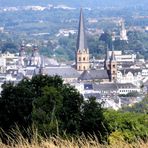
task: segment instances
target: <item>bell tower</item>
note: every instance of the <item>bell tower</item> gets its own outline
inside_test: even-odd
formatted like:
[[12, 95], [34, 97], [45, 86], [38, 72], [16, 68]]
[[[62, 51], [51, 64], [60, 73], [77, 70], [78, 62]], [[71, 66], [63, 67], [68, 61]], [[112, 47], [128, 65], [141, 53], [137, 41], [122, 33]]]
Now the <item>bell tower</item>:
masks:
[[111, 81], [116, 81], [117, 77], [117, 61], [116, 60], [114, 51], [112, 51], [112, 53], [110, 61], [110, 71], [111, 77]]
[[76, 68], [78, 71], [82, 71], [87, 70], [90, 68], [89, 57], [89, 50], [87, 44], [85, 31], [84, 18], [82, 9], [81, 8], [80, 13], [79, 26], [78, 31], [77, 44], [76, 59]]

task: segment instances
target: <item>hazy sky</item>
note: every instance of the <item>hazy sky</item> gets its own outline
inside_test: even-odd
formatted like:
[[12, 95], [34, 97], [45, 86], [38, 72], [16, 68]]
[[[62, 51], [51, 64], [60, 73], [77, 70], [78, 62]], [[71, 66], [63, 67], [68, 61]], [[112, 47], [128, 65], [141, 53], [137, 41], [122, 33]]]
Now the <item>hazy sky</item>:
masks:
[[48, 3], [59, 4], [66, 4], [72, 6], [86, 6], [84, 7], [88, 6], [89, 8], [89, 6], [93, 7], [98, 6], [96, 7], [103, 6], [129, 6], [140, 5], [147, 6], [148, 4], [148, 0], [0, 0], [0, 6], [13, 6], [20, 5], [18, 6], [23, 5], [47, 5]]

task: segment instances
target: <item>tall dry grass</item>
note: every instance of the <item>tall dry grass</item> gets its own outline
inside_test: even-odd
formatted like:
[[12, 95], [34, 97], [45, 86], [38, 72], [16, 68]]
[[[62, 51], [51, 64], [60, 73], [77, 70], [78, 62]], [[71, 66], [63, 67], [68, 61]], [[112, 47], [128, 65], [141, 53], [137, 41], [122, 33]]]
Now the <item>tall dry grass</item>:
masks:
[[112, 145], [108, 145], [106, 144], [102, 145], [96, 140], [89, 138], [90, 139], [82, 138], [76, 138], [78, 139], [71, 138], [70, 140], [66, 139], [63, 139], [59, 137], [51, 137], [47, 139], [41, 138], [43, 139], [38, 140], [36, 139], [32, 139], [31, 142], [27, 142], [29, 141], [23, 138], [24, 137], [19, 137], [17, 140], [19, 141], [9, 141], [9, 145], [6, 145], [1, 142], [0, 144], [0, 148], [148, 148], [148, 143], [143, 143], [145, 142], [140, 141], [136, 143], [131, 144], [125, 143], [127, 142], [119, 141], [117, 142]]
[[146, 143], [145, 143], [142, 141], [138, 141], [134, 143], [130, 144], [124, 141], [117, 141], [112, 144], [100, 144], [98, 140], [95, 136], [87, 138], [84, 136], [72, 138], [62, 138], [58, 136], [53, 136], [49, 138], [44, 138], [40, 136], [36, 133], [39, 133], [36, 131], [32, 132], [34, 133], [31, 139], [26, 139], [24, 138], [19, 130], [15, 131], [12, 131], [11, 134], [7, 135], [8, 143], [7, 145], [1, 142], [0, 140], [0, 148], [148, 148], [148, 142]]

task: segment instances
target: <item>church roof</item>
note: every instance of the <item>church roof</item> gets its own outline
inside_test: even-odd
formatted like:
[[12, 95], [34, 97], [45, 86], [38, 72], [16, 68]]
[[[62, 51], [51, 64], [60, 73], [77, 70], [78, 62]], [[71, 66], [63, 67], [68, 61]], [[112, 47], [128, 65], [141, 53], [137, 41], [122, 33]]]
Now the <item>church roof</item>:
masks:
[[130, 88], [134, 89], [138, 88], [137, 87], [131, 83], [105, 83], [103, 84], [94, 84], [93, 87], [95, 91], [99, 91], [97, 90], [104, 91], [117, 91], [119, 89], [132, 89]]
[[43, 73], [48, 75], [51, 76], [59, 75], [60, 76], [63, 78], [78, 78], [80, 75], [74, 68], [70, 67], [63, 67], [58, 66], [54, 67], [46, 67], [43, 71]]
[[104, 79], [109, 79], [109, 78], [108, 74], [106, 70], [94, 70], [96, 69], [92, 70], [84, 71], [79, 78], [79, 80], [89, 80]]
[[77, 50], [82, 51], [86, 50], [87, 52], [88, 48], [86, 38], [85, 31], [84, 18], [82, 9], [81, 8], [80, 13], [79, 26], [78, 31], [77, 46]]
[[120, 71], [123, 75], [128, 73], [131, 72], [133, 74], [138, 74], [140, 72], [141, 74], [142, 70], [143, 69], [138, 69], [129, 68], [125, 69], [121, 69], [117, 71]]
[[98, 93], [86, 93], [84, 94], [84, 98], [96, 97], [95, 98], [97, 99], [101, 99], [101, 95]]
[[128, 89], [132, 88], [133, 89], [138, 87], [131, 83], [118, 83], [116, 84], [118, 88], [123, 89], [127, 89], [128, 87]]
[[117, 91], [117, 85], [114, 83], [107, 83], [103, 84], [94, 84], [94, 90], [100, 90], [103, 91], [101, 90], [106, 91]]

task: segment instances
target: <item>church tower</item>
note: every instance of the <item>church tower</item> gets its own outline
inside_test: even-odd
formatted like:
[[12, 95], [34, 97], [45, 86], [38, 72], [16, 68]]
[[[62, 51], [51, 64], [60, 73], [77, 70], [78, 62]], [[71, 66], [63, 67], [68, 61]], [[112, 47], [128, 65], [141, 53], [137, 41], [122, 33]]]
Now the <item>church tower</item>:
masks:
[[117, 77], [117, 61], [116, 60], [114, 51], [112, 51], [112, 53], [110, 61], [110, 71], [111, 77], [111, 81], [116, 81]]
[[45, 63], [44, 58], [45, 57], [41, 56], [41, 62], [40, 66], [39, 71], [40, 74], [44, 75]]
[[79, 72], [80, 71], [88, 70], [90, 66], [89, 59], [89, 50], [87, 44], [85, 31], [84, 18], [82, 9], [81, 8], [80, 13], [79, 25], [78, 32], [77, 44], [76, 59], [76, 68]]
[[128, 41], [127, 31], [126, 31], [125, 27], [124, 20], [121, 20], [121, 24], [120, 33], [120, 40], [127, 41]]
[[24, 67], [25, 65], [25, 57], [26, 59], [25, 46], [23, 42], [21, 45], [21, 47], [19, 51], [19, 66]]
[[36, 47], [38, 46], [34, 46], [34, 48], [33, 48], [31, 56], [29, 62], [29, 66], [40, 66], [41, 62], [41, 60], [38, 48]]
[[106, 55], [104, 63], [104, 69], [108, 71], [109, 69], [110, 71], [110, 58], [108, 48], [108, 44], [106, 50]]

